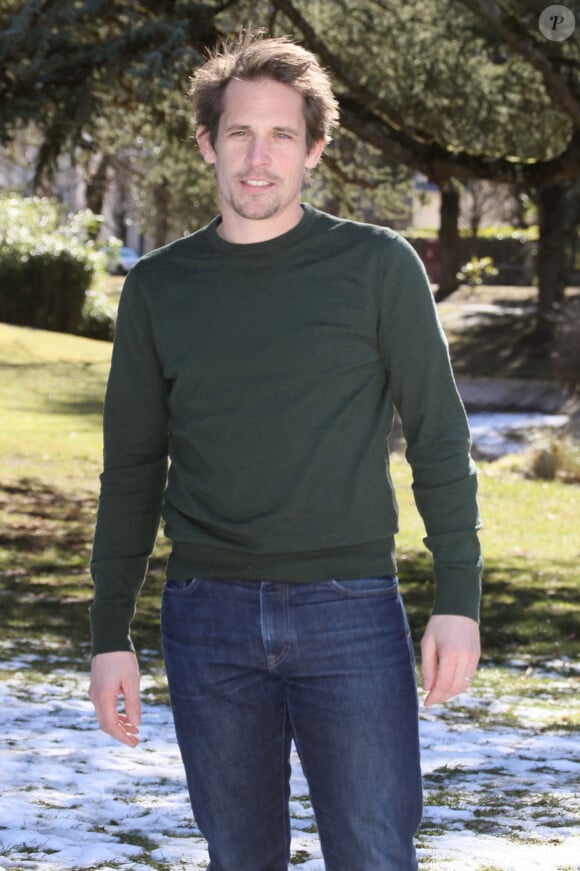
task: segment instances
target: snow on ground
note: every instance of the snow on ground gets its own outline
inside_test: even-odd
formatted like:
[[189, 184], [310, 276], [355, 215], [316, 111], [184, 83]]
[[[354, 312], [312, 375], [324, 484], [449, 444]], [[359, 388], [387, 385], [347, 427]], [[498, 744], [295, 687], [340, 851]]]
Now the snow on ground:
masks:
[[[35, 672], [33, 655], [0, 665], [0, 868], [12, 871], [113, 871], [118, 868], [127, 871], [190, 871], [207, 867], [206, 845], [191, 820], [182, 769], [174, 739], [170, 711], [164, 704], [144, 704], [141, 746], [135, 751], [117, 744], [97, 731], [87, 694], [88, 677], [56, 667], [48, 677]], [[424, 711], [421, 720], [426, 808], [418, 843], [421, 869], [432, 871], [567, 871], [580, 868], [579, 790], [580, 736], [554, 725], [554, 704], [547, 689], [534, 700], [502, 698], [490, 690], [483, 675], [468, 695], [443, 709]], [[305, 781], [295, 755], [292, 782], [292, 863], [308, 871], [324, 871]], [[558, 679], [569, 684], [565, 689], [578, 702], [574, 674]]]
[[545, 414], [538, 412], [470, 412], [468, 416], [472, 440], [481, 457], [493, 459], [509, 454], [522, 452], [529, 448], [531, 439], [539, 432], [556, 433], [564, 428], [570, 419], [566, 414]]

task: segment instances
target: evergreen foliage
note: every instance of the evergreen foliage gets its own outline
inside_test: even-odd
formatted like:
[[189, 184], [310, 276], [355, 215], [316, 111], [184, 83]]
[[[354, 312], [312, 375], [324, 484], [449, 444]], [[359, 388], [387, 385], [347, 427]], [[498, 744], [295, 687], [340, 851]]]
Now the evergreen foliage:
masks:
[[[421, 172], [439, 187], [442, 197], [440, 232], [441, 273], [437, 299], [442, 299], [457, 288], [457, 273], [460, 265], [457, 226], [460, 183], [479, 178], [515, 185], [532, 193], [538, 204], [541, 226], [548, 227], [555, 201], [557, 210], [580, 175], [580, 42], [576, 35], [559, 42], [548, 40], [539, 28], [539, 15], [547, 6], [543, 0], [376, 0], [241, 0], [237, 4], [275, 33], [291, 32], [308, 48], [315, 52], [331, 73], [340, 102], [342, 123], [357, 139], [374, 148], [387, 161]], [[549, 337], [550, 314], [562, 298], [566, 266], [566, 237], [577, 236], [578, 221], [561, 227], [551, 234], [543, 232], [538, 244], [539, 332]], [[576, 19], [580, 23], [580, 9], [575, 2]]]
[[147, 105], [153, 118], [163, 113], [157, 98], [165, 91], [181, 87], [189, 71], [198, 63], [204, 46], [216, 40], [211, 17], [229, 3], [193, 2], [189, 0], [71, 0], [16, 0], [5, 4], [0, 41], [0, 66], [5, 69], [0, 81], [0, 142], [8, 143], [20, 125], [33, 121], [43, 131], [43, 143], [39, 153], [37, 168], [39, 174], [51, 165], [64, 148], [72, 143], [93, 151], [96, 122], [103, 117], [114, 123], [120, 112], [130, 113], [141, 105]]
[[481, 178], [534, 185], [570, 178], [580, 173], [580, 50], [577, 38], [552, 43], [539, 32], [538, 15], [547, 4], [513, 0], [408, 0], [403, 4], [390, 0], [274, 0], [249, 4], [256, 9], [273, 9], [268, 18], [275, 32], [293, 31], [307, 47], [316, 52], [333, 75], [340, 98], [343, 124], [391, 159], [421, 171], [433, 180]]
[[546, 3], [516, 0], [408, 0], [403, 4], [390, 0], [164, 0], [15, 0], [2, 4], [3, 22], [0, 32], [0, 105], [0, 141], [8, 142], [20, 124], [33, 121], [44, 133], [37, 167], [47, 167], [68, 142], [95, 151], [98, 120], [117, 130], [138, 107], [145, 109], [150, 121], [182, 137], [183, 118], [165, 98], [168, 93], [186, 91], [188, 75], [219, 36], [251, 22], [275, 33], [292, 33], [319, 56], [331, 73], [339, 96], [344, 126], [387, 159], [421, 171], [434, 180], [480, 177], [538, 186], [580, 174], [580, 50], [577, 38], [552, 43], [539, 32], [538, 17]]
[[250, 23], [274, 34], [289, 33], [315, 53], [330, 72], [339, 98], [344, 132], [332, 145], [311, 192], [314, 203], [351, 217], [383, 221], [403, 216], [410, 174], [418, 170], [441, 188], [443, 202], [440, 239], [448, 287], [439, 287], [438, 299], [456, 286], [458, 183], [482, 178], [516, 185], [536, 198], [542, 231], [537, 250], [541, 320], [546, 324], [565, 283], [566, 249], [577, 240], [577, 219], [547, 233], [551, 213], [562, 211], [580, 173], [580, 7], [571, 4], [577, 15], [577, 34], [561, 41], [548, 40], [537, 24], [547, 0], [320, 0], [68, 0], [6, 0], [0, 6], [0, 142], [8, 143], [31, 121], [41, 131], [41, 143], [36, 160], [36, 185], [64, 149], [74, 149], [74, 161], [85, 167], [89, 191], [107, 164], [116, 174], [123, 172], [138, 200], [143, 228], [159, 243], [201, 225], [216, 210], [210, 177], [191, 152], [189, 110], [184, 98], [189, 74], [219, 37]]

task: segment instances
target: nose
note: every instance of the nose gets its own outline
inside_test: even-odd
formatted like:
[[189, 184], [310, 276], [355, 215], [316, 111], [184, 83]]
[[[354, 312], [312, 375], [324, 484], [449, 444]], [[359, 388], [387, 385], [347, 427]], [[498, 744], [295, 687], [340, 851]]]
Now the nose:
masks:
[[270, 155], [269, 142], [266, 137], [257, 136], [253, 136], [249, 143], [246, 158], [250, 166], [258, 166], [270, 163]]

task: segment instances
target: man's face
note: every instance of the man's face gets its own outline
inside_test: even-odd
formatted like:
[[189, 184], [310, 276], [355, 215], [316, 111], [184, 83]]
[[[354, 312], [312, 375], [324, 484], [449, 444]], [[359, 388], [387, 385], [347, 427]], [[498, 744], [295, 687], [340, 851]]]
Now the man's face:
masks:
[[295, 226], [301, 218], [300, 197], [304, 171], [315, 166], [322, 152], [323, 141], [316, 143], [308, 153], [306, 145], [306, 129], [302, 96], [291, 87], [268, 79], [253, 81], [232, 80], [224, 92], [224, 108], [213, 147], [207, 129], [200, 128], [196, 137], [205, 161], [214, 165], [222, 216], [221, 233], [227, 240], [240, 243], [262, 241], [278, 236]]

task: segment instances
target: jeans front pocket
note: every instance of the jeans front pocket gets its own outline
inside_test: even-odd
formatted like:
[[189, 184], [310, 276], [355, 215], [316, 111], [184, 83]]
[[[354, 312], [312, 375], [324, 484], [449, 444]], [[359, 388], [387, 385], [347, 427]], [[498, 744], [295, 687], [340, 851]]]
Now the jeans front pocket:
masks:
[[184, 580], [185, 581], [168, 578], [167, 577], [164, 589], [164, 593], [172, 595], [187, 595], [193, 592], [197, 587], [199, 583], [199, 578], [194, 577]]
[[396, 575], [388, 575], [386, 576], [367, 578], [361, 578], [350, 580], [331, 580], [329, 583], [334, 590], [347, 596], [359, 598], [364, 597], [385, 597], [396, 596], [398, 592], [398, 580]]

